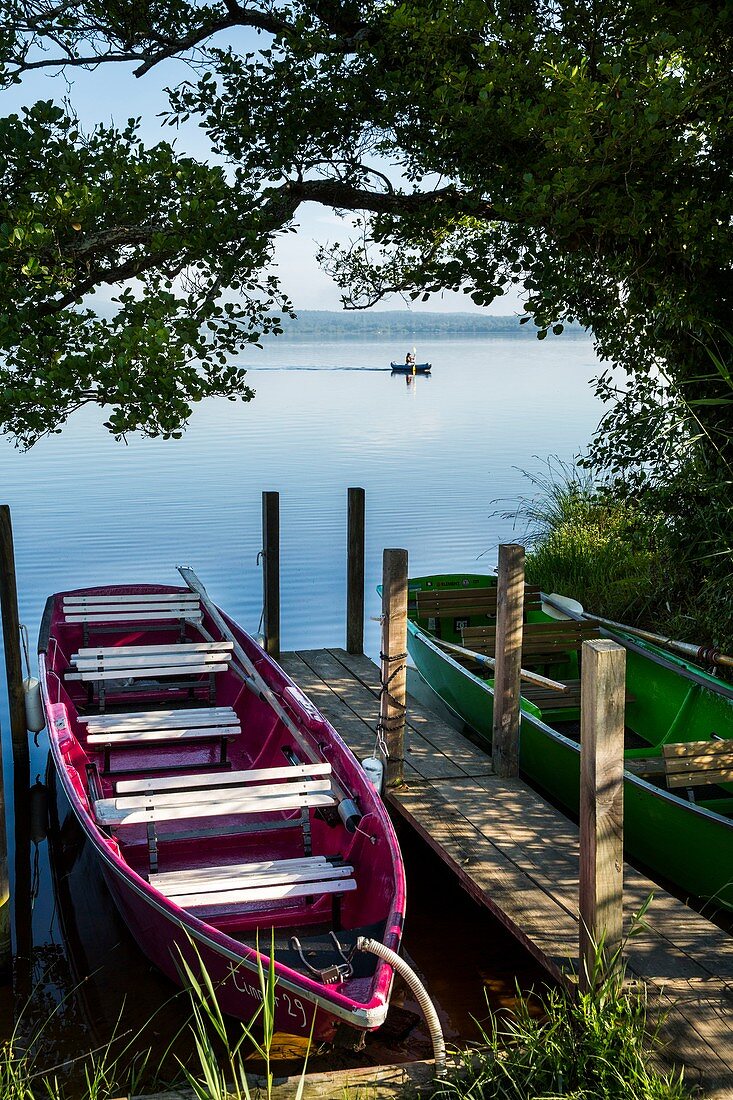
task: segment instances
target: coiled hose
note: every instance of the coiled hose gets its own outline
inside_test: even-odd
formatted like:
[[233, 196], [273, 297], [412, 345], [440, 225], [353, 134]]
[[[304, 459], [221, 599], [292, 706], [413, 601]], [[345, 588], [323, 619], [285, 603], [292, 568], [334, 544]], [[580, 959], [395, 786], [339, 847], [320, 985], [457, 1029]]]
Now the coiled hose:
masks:
[[430, 1034], [433, 1046], [435, 1065], [435, 1076], [442, 1079], [447, 1075], [445, 1043], [436, 1010], [426, 990], [415, 973], [399, 955], [379, 942], [367, 937], [359, 936], [355, 945], [358, 950], [373, 954], [389, 964], [405, 981], [415, 996], [424, 1015]]

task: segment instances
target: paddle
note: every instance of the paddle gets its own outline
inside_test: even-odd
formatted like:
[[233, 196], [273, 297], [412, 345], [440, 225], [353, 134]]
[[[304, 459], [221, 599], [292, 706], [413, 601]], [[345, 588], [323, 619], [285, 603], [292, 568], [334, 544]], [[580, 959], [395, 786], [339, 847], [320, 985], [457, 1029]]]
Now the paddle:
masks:
[[[431, 637], [431, 641], [448, 650], [454, 651], [470, 658], [478, 663], [494, 669], [496, 664], [495, 659], [438, 638]], [[536, 673], [521, 668], [520, 673], [521, 678], [530, 682], [565, 694], [570, 690], [567, 684], [553, 680]]]
[[666, 637], [655, 633], [607, 619], [585, 612], [583, 606], [577, 600], [554, 593], [547, 595], [542, 592], [542, 610], [553, 618], [566, 619], [575, 619], [582, 618], [588, 621], [595, 622], [639, 637], [680, 653], [699, 663], [718, 664], [733, 667], [733, 657], [722, 654], [711, 647], [701, 647]]
[[[320, 763], [323, 759], [308, 742], [286, 711], [278, 698], [262, 677], [211, 600], [203, 584], [189, 566], [177, 566], [178, 571], [189, 588], [198, 594], [211, 619], [216, 625], [223, 637], [234, 643], [234, 655], [249, 678], [245, 683], [258, 697], [267, 702], [311, 762]], [[332, 785], [340, 797], [339, 812], [349, 832], [356, 831], [352, 819], [355, 815], [349, 812], [352, 805], [357, 816], [361, 816], [354, 804], [350, 794], [332, 775]], [[341, 806], [347, 806], [344, 811], [348, 820], [342, 814]]]

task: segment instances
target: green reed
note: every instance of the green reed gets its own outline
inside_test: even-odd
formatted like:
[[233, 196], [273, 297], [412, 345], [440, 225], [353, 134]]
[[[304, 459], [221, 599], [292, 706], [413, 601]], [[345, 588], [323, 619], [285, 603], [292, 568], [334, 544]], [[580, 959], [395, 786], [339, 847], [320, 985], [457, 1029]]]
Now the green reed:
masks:
[[650, 1025], [646, 992], [626, 985], [618, 954], [608, 963], [599, 947], [587, 993], [568, 987], [549, 988], [539, 997], [518, 994], [513, 1013], [492, 1014], [489, 1027], [482, 1029], [482, 1050], [466, 1054], [455, 1078], [441, 1089], [442, 1095], [460, 1100], [670, 1100], [689, 1100], [692, 1095], [685, 1085], [682, 1071], [656, 1069], [656, 1062], [662, 1046], [658, 1024]]
[[[123, 1010], [112, 1038], [98, 1049], [86, 1051], [57, 1065], [41, 1067], [37, 1050], [50, 1017], [28, 1038], [21, 1041], [18, 1024], [9, 1038], [0, 1045], [0, 1100], [105, 1100], [138, 1092], [145, 1074], [148, 1088], [169, 1086], [173, 1083], [161, 1075], [161, 1068], [182, 1031], [190, 1031], [197, 1068], [195, 1072], [176, 1057], [183, 1077], [199, 1100], [251, 1100], [252, 1096], [271, 1097], [273, 1084], [271, 1053], [275, 1031], [276, 981], [273, 938], [267, 969], [259, 956], [257, 973], [261, 1000], [249, 1022], [238, 1025], [238, 1033], [232, 1037], [233, 1025], [227, 1025], [218, 1000], [216, 988], [193, 943], [194, 966], [181, 956], [180, 973], [191, 1004], [191, 1016], [170, 1042], [160, 1059], [159, 1067], [151, 1066], [152, 1055], [144, 1039], [152, 1018], [120, 1045]], [[245, 1069], [247, 1059], [255, 1056], [264, 1063], [264, 1075], [258, 1075], [254, 1084]], [[308, 1054], [306, 1050], [300, 1077], [293, 1091], [294, 1100], [300, 1100], [304, 1088]], [[72, 1083], [69, 1071], [72, 1065], [77, 1072]]]

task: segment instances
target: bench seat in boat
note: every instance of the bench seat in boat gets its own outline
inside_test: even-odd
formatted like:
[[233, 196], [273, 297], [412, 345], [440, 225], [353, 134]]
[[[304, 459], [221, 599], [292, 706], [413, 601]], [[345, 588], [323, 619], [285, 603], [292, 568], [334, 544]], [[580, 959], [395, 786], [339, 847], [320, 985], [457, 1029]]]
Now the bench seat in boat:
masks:
[[733, 782], [733, 741], [729, 739], [698, 741], [666, 744], [662, 746], [667, 784], [670, 789], [678, 787], [690, 787], [711, 784]]
[[189, 910], [200, 910], [255, 902], [342, 893], [356, 889], [352, 866], [328, 859], [323, 856], [313, 856], [286, 860], [196, 868], [149, 874], [149, 881], [156, 889], [180, 906]]
[[96, 799], [94, 803], [96, 817], [100, 824], [113, 828], [141, 823], [203, 817], [260, 813], [337, 805], [331, 783], [331, 765], [325, 761], [309, 765], [301, 765], [233, 772], [223, 776], [204, 773], [176, 777], [168, 776], [144, 780], [119, 781], [115, 797]]
[[212, 708], [215, 702], [215, 674], [227, 671], [232, 659], [234, 642], [228, 641], [191, 643], [185, 642], [140, 646], [86, 647], [73, 654], [70, 660], [70, 666], [64, 674], [65, 681], [86, 682], [92, 692], [97, 684], [99, 711], [104, 711], [107, 691], [106, 682], [111, 681], [110, 689], [116, 693], [128, 690], [140, 690], [136, 680], [171, 678], [175, 681], [166, 687], [186, 688], [191, 692], [199, 685], [191, 677], [207, 676], [208, 700]]
[[198, 594], [181, 592], [177, 593], [165, 593], [118, 595], [95, 595], [65, 596], [63, 602], [64, 620], [69, 623], [81, 623], [86, 626], [134, 622], [150, 622], [167, 620], [201, 622], [203, 618]]
[[233, 642], [176, 643], [165, 645], [101, 647], [89, 647], [81, 649], [71, 657], [71, 669], [64, 675], [67, 680], [95, 681], [99, 680], [143, 678], [226, 671], [233, 653]]
[[[522, 680], [521, 693], [522, 697], [533, 703], [542, 710], [551, 710], [572, 708], [579, 709], [581, 702], [581, 681], [577, 679], [561, 681], [566, 685], [567, 691], [561, 692]], [[625, 698], [627, 704], [635, 701], [635, 696], [627, 691]]]
[[134, 749], [145, 745], [159, 743], [165, 744], [188, 743], [199, 740], [220, 740], [220, 766], [227, 766], [226, 753], [227, 741], [240, 735], [241, 727], [237, 713], [230, 707], [210, 708], [130, 712], [123, 714], [106, 714], [86, 716], [79, 716], [79, 721], [87, 724], [87, 746], [104, 748], [104, 772], [109, 773], [111, 769], [111, 753], [113, 749]]
[[[522, 635], [522, 665], [546, 665], [566, 662], [570, 652], [580, 652], [583, 641], [600, 636], [598, 627], [594, 624], [571, 621], [556, 621], [524, 623]], [[496, 646], [496, 628], [492, 626], [480, 626], [462, 628], [463, 644], [467, 649], [494, 657]]]

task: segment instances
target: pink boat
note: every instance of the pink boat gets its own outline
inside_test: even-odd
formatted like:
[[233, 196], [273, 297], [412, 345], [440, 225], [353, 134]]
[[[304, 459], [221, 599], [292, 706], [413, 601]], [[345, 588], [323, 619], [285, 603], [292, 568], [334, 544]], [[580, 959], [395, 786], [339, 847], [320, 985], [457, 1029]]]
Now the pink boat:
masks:
[[100, 862], [113, 898], [144, 953], [179, 984], [182, 957], [196, 971], [198, 955], [213, 980], [223, 1011], [250, 1020], [261, 1002], [258, 962], [267, 970], [274, 935], [275, 1030], [331, 1041], [340, 1024], [365, 1032], [380, 1027], [386, 1016], [393, 974], [389, 963], [355, 948], [361, 936], [398, 951], [405, 910], [404, 870], [394, 831], [378, 794], [332, 726], [256, 642], [213, 605], [192, 570], [180, 568], [188, 587], [149, 585], [99, 587], [56, 594], [48, 599], [39, 641], [39, 662], [53, 760], [72, 807]]

